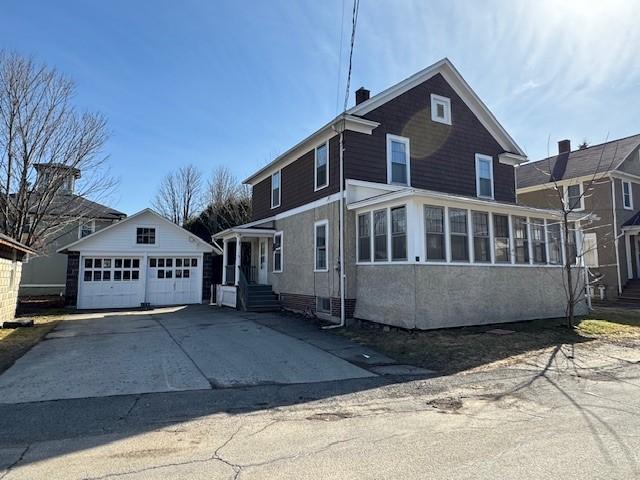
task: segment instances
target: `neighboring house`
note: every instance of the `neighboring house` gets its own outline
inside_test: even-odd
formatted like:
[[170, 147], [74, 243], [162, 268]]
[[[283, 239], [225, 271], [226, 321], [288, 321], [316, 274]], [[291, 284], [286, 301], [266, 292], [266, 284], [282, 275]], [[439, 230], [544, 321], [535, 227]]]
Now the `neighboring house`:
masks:
[[3, 234], [0, 234], [0, 327], [4, 321], [13, 320], [15, 313], [23, 259], [28, 255], [35, 255], [35, 251]]
[[[272, 290], [283, 307], [341, 319], [354, 317], [402, 327], [422, 329], [564, 316], [566, 303], [562, 281], [562, 248], [557, 212], [516, 205], [515, 166], [527, 160], [523, 152], [446, 58], [371, 98], [363, 87], [356, 92], [356, 105], [249, 177], [245, 182], [252, 186], [253, 222], [214, 235], [224, 242], [224, 284], [220, 288], [219, 303], [250, 310], [262, 305]], [[583, 301], [577, 311], [584, 311]]]
[[[45, 185], [51, 179], [59, 180], [61, 176], [60, 169], [64, 168], [66, 173], [58, 194], [62, 199], [59, 203], [72, 205], [73, 219], [52, 237], [47, 239], [46, 244], [39, 249], [40, 255], [36, 258], [30, 259], [23, 265], [22, 280], [20, 284], [20, 296], [59, 295], [64, 295], [65, 291], [67, 256], [55, 252], [61, 247], [90, 234], [100, 230], [124, 218], [126, 214], [74, 194], [75, 182], [82, 175], [79, 170], [52, 164], [37, 164], [36, 168], [38, 176], [37, 185]], [[56, 174], [52, 174], [51, 169], [56, 169]]]
[[569, 140], [559, 141], [558, 155], [520, 166], [517, 171], [519, 203], [545, 208], [559, 208], [560, 198], [553, 185], [559, 185], [562, 195], [566, 196], [578, 212], [592, 213], [594, 218], [584, 225], [584, 235], [585, 263], [593, 276], [596, 296], [601, 285], [607, 297], [614, 298], [623, 293], [628, 280], [640, 279], [640, 216], [637, 209], [640, 198], [640, 134], [572, 151]]
[[120, 308], [139, 307], [144, 304], [159, 305], [195, 304], [210, 299], [212, 281], [212, 256], [214, 252], [221, 253], [208, 243], [149, 209], [146, 209], [61, 248], [57, 251], [67, 255], [68, 261], [66, 280], [66, 294], [68, 303], [81, 309]]

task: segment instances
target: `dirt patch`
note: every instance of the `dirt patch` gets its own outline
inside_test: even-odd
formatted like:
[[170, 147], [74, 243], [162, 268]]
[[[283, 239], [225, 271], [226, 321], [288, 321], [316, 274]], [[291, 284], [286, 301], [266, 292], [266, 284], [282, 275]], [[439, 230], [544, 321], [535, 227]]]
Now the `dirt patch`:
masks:
[[329, 412], [325, 413], [317, 413], [305, 418], [308, 420], [315, 421], [337, 421], [342, 420], [353, 417], [353, 415], [347, 412]]
[[442, 398], [438, 398], [428, 401], [427, 405], [432, 407], [438, 410], [448, 412], [455, 412], [459, 410], [463, 407], [463, 402], [461, 398], [457, 397], [444, 397]]

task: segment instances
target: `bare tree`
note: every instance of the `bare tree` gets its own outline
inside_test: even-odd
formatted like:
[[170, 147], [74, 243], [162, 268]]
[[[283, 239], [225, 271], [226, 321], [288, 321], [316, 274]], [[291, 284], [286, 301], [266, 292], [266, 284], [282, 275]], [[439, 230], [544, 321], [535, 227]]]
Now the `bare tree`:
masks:
[[219, 166], [214, 171], [208, 182], [205, 197], [206, 207], [195, 220], [185, 226], [204, 238], [226, 229], [249, 222], [251, 217], [251, 191], [249, 187], [240, 183], [227, 167]]
[[[582, 233], [594, 229], [606, 227], [602, 225], [593, 228], [589, 226], [593, 213], [583, 209], [584, 199], [592, 196], [597, 186], [608, 179], [603, 179], [603, 173], [611, 169], [617, 162], [617, 156], [618, 146], [617, 141], [613, 147], [614, 151], [610, 160], [605, 162], [605, 150], [607, 145], [605, 141], [602, 147], [598, 160], [592, 171], [587, 173], [588, 178], [583, 182], [578, 195], [569, 195], [567, 191], [568, 186], [562, 187], [562, 178], [557, 178], [554, 173], [555, 165], [551, 160], [556, 157], [547, 156], [547, 162], [536, 162], [540, 165], [534, 164], [536, 170], [547, 176], [552, 184], [553, 199], [549, 206], [558, 211], [559, 223], [564, 240], [562, 244], [564, 261], [563, 266], [563, 283], [566, 300], [566, 308], [565, 315], [568, 327], [572, 329], [575, 325], [575, 306], [583, 300], [582, 292], [590, 285], [588, 275], [581, 279], [578, 274], [577, 266], [587, 267], [585, 260], [595, 247], [586, 246]], [[617, 238], [610, 239], [606, 234], [601, 236], [601, 240], [613, 240], [617, 249]]]
[[95, 217], [101, 213], [96, 203], [86, 202], [86, 198], [98, 201], [112, 192], [116, 182], [110, 177], [102, 150], [108, 137], [105, 118], [100, 113], [80, 112], [71, 104], [76, 86], [70, 79], [44, 65], [37, 65], [30, 59], [0, 51], [0, 231], [15, 239], [35, 248], [41, 248], [82, 219]]
[[162, 180], [158, 191], [152, 203], [154, 208], [162, 215], [173, 222], [179, 225], [183, 225], [191, 220], [197, 213], [201, 205], [202, 187], [202, 173], [193, 165], [188, 165], [179, 168], [177, 171], [167, 174]]

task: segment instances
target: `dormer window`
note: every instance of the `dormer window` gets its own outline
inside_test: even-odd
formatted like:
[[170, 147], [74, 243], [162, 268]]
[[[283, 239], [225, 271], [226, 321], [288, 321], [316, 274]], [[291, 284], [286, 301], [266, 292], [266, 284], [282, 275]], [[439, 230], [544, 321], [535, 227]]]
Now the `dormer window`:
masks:
[[272, 175], [271, 180], [271, 209], [276, 208], [280, 206], [281, 200], [281, 171], [277, 171]]
[[393, 184], [410, 186], [410, 143], [408, 138], [387, 134], [387, 155], [388, 183]]
[[435, 94], [431, 94], [431, 117], [432, 121], [449, 125], [451, 125], [451, 106], [450, 99], [446, 97], [440, 96]]
[[328, 186], [328, 141], [315, 149], [315, 189], [316, 191]]

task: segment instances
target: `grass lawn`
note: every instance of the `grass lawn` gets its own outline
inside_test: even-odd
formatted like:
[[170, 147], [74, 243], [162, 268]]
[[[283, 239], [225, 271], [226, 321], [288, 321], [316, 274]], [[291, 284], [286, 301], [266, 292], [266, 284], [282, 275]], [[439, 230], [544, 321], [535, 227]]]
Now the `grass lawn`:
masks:
[[[504, 365], [517, 363], [530, 354], [563, 344], [577, 344], [598, 341], [610, 341], [640, 339], [640, 310], [624, 310], [601, 308], [582, 319], [580, 324], [572, 330], [566, 328], [564, 319], [539, 320], [498, 325], [459, 328], [425, 331], [410, 331], [392, 328], [389, 332], [385, 332], [377, 326], [366, 325], [359, 329], [343, 330], [342, 334], [384, 353], [400, 362], [412, 364], [447, 374], [483, 367], [500, 361]], [[495, 329], [508, 330], [514, 332], [502, 335], [489, 332]]]
[[19, 358], [23, 355], [55, 327], [62, 318], [61, 314], [54, 312], [47, 315], [31, 316], [34, 320], [34, 327], [29, 327], [13, 329], [0, 329], [0, 374], [7, 369]]

